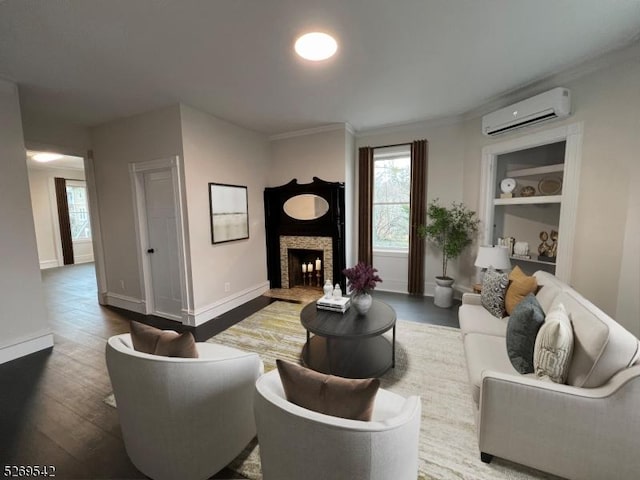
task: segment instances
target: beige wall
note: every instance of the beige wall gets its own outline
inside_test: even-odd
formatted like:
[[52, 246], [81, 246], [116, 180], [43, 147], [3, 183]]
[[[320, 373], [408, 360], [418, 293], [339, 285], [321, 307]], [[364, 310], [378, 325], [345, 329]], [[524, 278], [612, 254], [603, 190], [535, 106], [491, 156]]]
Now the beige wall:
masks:
[[[29, 182], [39, 259], [41, 269], [62, 266], [61, 260], [58, 255], [58, 241], [59, 230], [56, 226], [58, 221], [57, 208], [55, 202], [55, 194], [54, 177], [61, 177], [67, 179], [84, 180], [85, 176], [83, 170], [77, 170], [46, 168], [28, 168]], [[77, 260], [84, 259], [86, 255], [92, 255], [91, 242], [78, 244], [74, 243], [74, 256]]]
[[[630, 194], [630, 190], [638, 190], [638, 153], [640, 149], [640, 62], [636, 58], [622, 61], [562, 85], [572, 90], [572, 115], [567, 119], [509, 135], [513, 138], [560, 125], [583, 121], [584, 133], [580, 181], [571, 283], [580, 292], [634, 333], [640, 336], [640, 313], [637, 300], [640, 290], [638, 275], [626, 265], [638, 265], [638, 237], [633, 238], [637, 229], [637, 217], [632, 214], [636, 200]], [[481, 118], [464, 122], [465, 135], [464, 186], [464, 201], [475, 209], [478, 205], [480, 168], [482, 147], [508, 138], [489, 139], [481, 134]], [[540, 92], [556, 85], [550, 83], [540, 86]]]
[[[242, 295], [256, 296], [266, 288], [267, 276], [263, 194], [270, 170], [269, 146], [266, 136], [233, 125], [183, 104], [180, 109], [184, 154], [185, 180], [187, 201], [194, 303], [196, 313], [203, 310], [215, 312], [219, 309], [226, 310], [225, 303], [230, 303], [235, 296]], [[213, 245], [211, 239], [209, 196], [209, 182], [248, 186], [249, 204], [249, 239]], [[229, 291], [225, 291], [225, 283], [229, 283]]]
[[31, 208], [25, 150], [17, 88], [14, 84], [0, 79], [0, 165], [0, 224], [4, 226], [0, 231], [0, 311], [0, 363], [51, 346], [53, 342], [46, 316], [40, 273], [38, 263], [36, 239]]
[[134, 207], [131, 182], [128, 168], [130, 163], [173, 157], [182, 155], [182, 150], [179, 106], [175, 105], [170, 107], [108, 123], [91, 129], [91, 141], [94, 151], [95, 175], [100, 217], [102, 224], [102, 236], [104, 252], [107, 287], [108, 292], [139, 300], [142, 296], [137, 254], [138, 249], [135, 230]]
[[68, 123], [58, 118], [48, 118], [41, 115], [25, 111], [22, 119], [26, 148], [38, 150], [53, 149], [58, 152], [70, 155], [85, 157], [87, 152], [91, 147], [90, 133], [89, 128]]
[[346, 177], [346, 161], [345, 157], [347, 138], [348, 133], [343, 124], [331, 130], [271, 140], [271, 167], [268, 178], [268, 186], [277, 186], [285, 184], [295, 178], [301, 184], [312, 182], [314, 176], [326, 181], [344, 182]]

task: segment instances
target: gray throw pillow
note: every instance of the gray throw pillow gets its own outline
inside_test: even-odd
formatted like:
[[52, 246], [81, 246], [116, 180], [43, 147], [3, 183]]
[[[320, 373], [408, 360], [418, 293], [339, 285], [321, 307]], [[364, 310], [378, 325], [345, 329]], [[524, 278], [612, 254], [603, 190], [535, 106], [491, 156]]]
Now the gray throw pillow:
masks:
[[482, 281], [481, 302], [482, 306], [497, 318], [503, 318], [505, 315], [505, 295], [509, 282], [507, 274], [498, 272], [492, 268], [488, 268], [485, 273]]
[[508, 321], [506, 336], [506, 342], [507, 352], [513, 366], [520, 374], [534, 373], [534, 350], [536, 339], [538, 332], [545, 320], [545, 314], [536, 298], [533, 294], [528, 294], [525, 298], [518, 303], [514, 309]]

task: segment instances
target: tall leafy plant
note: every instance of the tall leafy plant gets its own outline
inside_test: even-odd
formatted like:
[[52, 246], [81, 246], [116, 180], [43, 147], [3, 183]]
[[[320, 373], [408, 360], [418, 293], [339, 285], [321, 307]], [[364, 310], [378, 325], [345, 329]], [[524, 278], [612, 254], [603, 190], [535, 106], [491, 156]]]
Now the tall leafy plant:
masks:
[[442, 251], [442, 278], [447, 278], [447, 268], [449, 260], [457, 258], [467, 246], [471, 244], [474, 236], [478, 229], [479, 222], [474, 211], [469, 210], [464, 204], [455, 202], [449, 207], [444, 207], [439, 204], [439, 199], [435, 198], [429, 205], [427, 212], [428, 221], [426, 225], [419, 225], [417, 234], [425, 238]]

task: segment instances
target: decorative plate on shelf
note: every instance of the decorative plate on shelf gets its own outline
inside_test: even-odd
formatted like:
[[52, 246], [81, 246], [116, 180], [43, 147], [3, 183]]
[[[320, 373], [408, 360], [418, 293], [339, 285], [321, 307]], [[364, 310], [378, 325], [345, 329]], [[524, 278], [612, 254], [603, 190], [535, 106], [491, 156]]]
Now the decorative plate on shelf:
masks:
[[540, 180], [538, 186], [538, 191], [543, 195], [556, 195], [561, 191], [562, 187], [562, 178], [554, 176], [545, 177]]

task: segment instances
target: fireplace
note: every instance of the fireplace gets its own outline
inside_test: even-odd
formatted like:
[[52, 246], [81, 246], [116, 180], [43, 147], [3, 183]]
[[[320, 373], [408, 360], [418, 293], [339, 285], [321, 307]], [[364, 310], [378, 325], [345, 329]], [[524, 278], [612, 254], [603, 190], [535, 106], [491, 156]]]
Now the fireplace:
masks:
[[297, 287], [318, 288], [322, 288], [324, 281], [324, 266], [323, 250], [299, 249], [287, 249], [288, 265], [288, 284], [289, 288]]
[[[344, 291], [345, 287], [342, 271], [345, 267], [344, 210], [344, 183], [326, 182], [315, 177], [311, 184], [298, 184], [295, 179], [285, 185], [265, 189], [264, 193], [267, 246], [267, 265], [270, 284], [271, 288], [288, 288], [305, 285], [321, 289], [326, 280], [331, 280], [333, 284], [340, 283]], [[291, 208], [291, 200], [299, 197], [316, 210], [318, 205], [324, 204], [324, 210], [307, 218]], [[302, 276], [302, 263], [312, 263], [313, 275]], [[319, 259], [321, 270], [318, 277], [316, 265]]]

